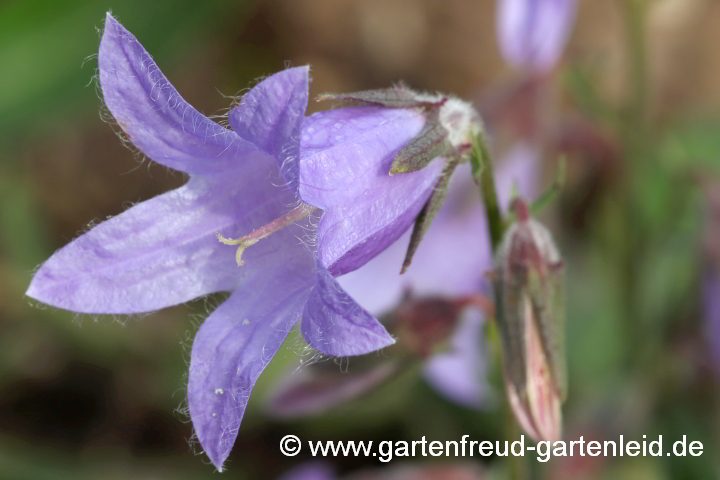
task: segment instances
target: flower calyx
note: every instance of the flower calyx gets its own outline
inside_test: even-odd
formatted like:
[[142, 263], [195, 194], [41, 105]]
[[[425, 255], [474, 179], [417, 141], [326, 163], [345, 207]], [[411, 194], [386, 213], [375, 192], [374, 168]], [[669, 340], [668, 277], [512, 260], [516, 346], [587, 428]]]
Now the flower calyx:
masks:
[[430, 94], [416, 92], [401, 84], [385, 89], [371, 90], [345, 94], [334, 94], [330, 93], [319, 95], [315, 100], [320, 101], [330, 100], [355, 102], [376, 107], [418, 109], [425, 117], [425, 123], [422, 130], [406, 145], [395, 154], [389, 173], [391, 175], [410, 173], [426, 168], [435, 158], [444, 158], [445, 167], [437, 179], [432, 193], [416, 219], [408, 249], [400, 272], [405, 274], [411, 263], [414, 255], [426, 232], [444, 202], [452, 175], [459, 164], [468, 161], [472, 147], [473, 138], [477, 137], [484, 129], [480, 115], [470, 104], [454, 97], [441, 94]]

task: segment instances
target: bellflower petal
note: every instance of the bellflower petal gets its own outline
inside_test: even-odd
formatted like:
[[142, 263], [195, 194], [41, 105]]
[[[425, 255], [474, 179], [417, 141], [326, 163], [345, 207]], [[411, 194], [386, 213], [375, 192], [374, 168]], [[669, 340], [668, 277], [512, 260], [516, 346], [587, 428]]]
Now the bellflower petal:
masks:
[[[246, 164], [242, 176], [220, 179], [199, 177], [180, 188], [139, 204], [93, 228], [64, 247], [43, 264], [34, 277], [28, 290], [28, 295], [47, 304], [81, 313], [126, 314], [150, 311], [181, 303], [218, 291], [229, 291], [244, 281], [248, 269], [240, 270], [236, 267], [233, 248], [222, 248], [215, 236], [216, 232], [232, 235], [241, 235], [283, 214], [293, 197], [286, 190], [272, 185], [282, 182], [271, 159], [266, 157]], [[299, 241], [282, 232], [248, 251], [248, 258], [254, 262], [250, 268], [263, 268], [262, 258], [276, 250], [280, 252], [303, 249]], [[284, 251], [282, 242], [289, 245]]]
[[188, 388], [188, 397], [190, 412], [198, 439], [215, 466], [220, 470], [234, 443], [252, 389], [257, 379], [284, 341], [288, 333], [299, 319], [312, 284], [312, 277], [306, 274], [307, 265], [297, 261], [278, 272], [270, 270], [256, 273], [251, 280], [235, 291], [228, 300], [215, 310], [200, 328], [193, 343]]
[[130, 141], [146, 155], [155, 161], [173, 169], [193, 174], [223, 174], [242, 165], [240, 157], [262, 157], [262, 153], [257, 146], [228, 129], [207, 118], [187, 103], [170, 83], [146, 51], [133, 35], [108, 14], [98, 56], [99, 79], [105, 103], [119, 125], [127, 135]]
[[235, 132], [244, 139], [249, 139], [265, 152], [279, 160], [283, 160], [278, 166], [289, 188], [297, 195], [299, 176], [299, 142], [293, 142], [282, 144], [277, 139], [297, 139], [300, 135], [300, 128], [307, 108], [309, 83], [308, 66], [286, 70], [275, 82], [263, 82], [244, 95], [239, 105], [229, 113], [229, 122]]
[[[94, 228], [53, 255], [36, 273], [27, 294], [49, 304], [80, 312], [101, 313], [133, 313], [153, 310], [219, 291], [230, 291], [230, 298], [214, 311], [198, 332], [192, 349], [188, 394], [191, 417], [201, 444], [219, 470], [233, 445], [253, 384], [296, 322], [302, 318], [301, 331], [309, 343], [323, 353], [340, 356], [365, 354], [395, 342], [382, 325], [343, 290], [333, 276], [357, 268], [395, 240], [407, 227], [425, 202], [443, 165], [439, 161], [420, 171], [389, 178], [392, 156], [422, 129], [426, 118], [417, 110], [374, 108], [346, 109], [323, 113], [304, 120], [309, 79], [307, 67], [289, 69], [269, 77], [251, 90], [229, 116], [234, 132], [203, 116], [182, 99], [134, 36], [108, 14], [98, 56], [100, 84], [106, 104], [130, 141], [157, 163], [191, 174], [187, 185], [140, 204]], [[304, 217], [311, 209], [289, 209], [300, 200], [324, 210], [317, 226], [317, 253], [298, 239], [315, 227]], [[247, 248], [244, 267], [238, 268], [234, 261], [235, 250], [217, 241], [216, 232], [222, 242]], [[234, 239], [256, 232], [249, 245]]]
[[346, 293], [327, 269], [318, 264], [318, 278], [317, 283], [307, 302], [303, 316], [301, 327], [304, 338], [312, 347], [325, 354], [336, 356], [349, 356], [365, 354], [389, 346], [395, 342], [378, 320], [365, 310]]
[[421, 171], [389, 177], [388, 173], [396, 153], [421, 131], [425, 121], [422, 114], [414, 110], [371, 107], [354, 107], [317, 113], [308, 118], [303, 126], [301, 142], [300, 196], [305, 202], [326, 210], [318, 225], [317, 238], [317, 252], [322, 263], [335, 275], [341, 275], [356, 269], [380, 253], [408, 229], [428, 199], [438, 175], [442, 170], [442, 162], [436, 161]]
[[499, 0], [497, 15], [498, 40], [501, 52], [506, 60], [516, 67], [529, 69], [537, 73], [545, 73], [553, 68], [561, 56], [566, 45], [574, 22], [576, 4], [576, 0]]
[[182, 187], [135, 206], [121, 214], [97, 226], [60, 250], [44, 263], [34, 277], [27, 293], [31, 297], [57, 307], [84, 313], [128, 314], [153, 310], [180, 303], [219, 290], [228, 290], [234, 285], [233, 252], [217, 250], [215, 231], [232, 223], [232, 219], [227, 215], [209, 215], [216, 204], [223, 203], [226, 198], [210, 194], [208, 181], [195, 180]]
[[249, 249], [245, 257], [248, 265], [240, 270], [235, 263], [235, 250], [219, 243], [215, 233], [235, 238], [284, 216], [298, 198], [286, 185], [277, 167], [299, 151], [298, 135], [307, 101], [308, 67], [288, 69], [266, 79], [247, 95], [257, 104], [268, 107], [253, 117], [254, 127], [243, 130], [246, 139], [206, 118], [182, 100], [137, 40], [109, 15], [99, 53], [100, 84], [108, 107], [135, 146], [161, 164], [192, 174], [187, 185], [142, 203], [97, 226], [53, 255], [37, 272], [26, 294], [49, 304], [79, 312], [98, 313], [131, 313], [155, 310], [218, 291], [231, 291], [230, 299], [217, 309], [201, 328], [193, 346], [189, 391], [190, 412], [200, 442], [219, 469], [231, 447], [254, 381], [302, 314], [316, 279], [315, 254], [299, 239], [309, 227], [308, 219], [283, 229]]

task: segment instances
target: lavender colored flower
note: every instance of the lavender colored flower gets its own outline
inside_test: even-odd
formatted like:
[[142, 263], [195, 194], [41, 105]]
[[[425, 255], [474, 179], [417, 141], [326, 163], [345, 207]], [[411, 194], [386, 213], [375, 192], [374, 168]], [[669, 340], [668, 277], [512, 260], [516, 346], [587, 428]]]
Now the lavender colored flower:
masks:
[[576, 0], [499, 0], [497, 14], [498, 41], [500, 50], [506, 61], [518, 68], [525, 68], [540, 74], [548, 72], [556, 65], [567, 43], [575, 19]]
[[[178, 304], [215, 292], [230, 292], [230, 296], [209, 317], [198, 331], [192, 348], [188, 389], [189, 409], [197, 437], [214, 464], [220, 470], [233, 445], [254, 383], [298, 320], [307, 343], [325, 354], [343, 356], [367, 353], [394, 343], [383, 326], [342, 289], [333, 276], [358, 268], [404, 232], [430, 196], [442, 166], [437, 161], [420, 171], [390, 179], [387, 174], [396, 152], [423, 128], [423, 116], [414, 109], [351, 108], [314, 115], [303, 127], [309, 85], [308, 67], [292, 68], [269, 77], [251, 90], [229, 114], [230, 130], [208, 119], [182, 99], [135, 37], [108, 14], [98, 56], [100, 85], [108, 108], [129, 140], [143, 153], [161, 165], [189, 174], [189, 181], [181, 187], [144, 202], [99, 225], [55, 253], [36, 273], [26, 294], [49, 305], [81, 313], [128, 314], [151, 311]], [[300, 239], [314, 236], [317, 223], [317, 245]], [[217, 241], [238, 246], [237, 252]]]
[[[372, 312], [377, 314], [392, 309], [409, 289], [416, 296], [444, 295], [451, 298], [459, 296], [475, 294], [486, 287], [485, 273], [492, 269], [491, 250], [484, 211], [476, 186], [471, 180], [469, 166], [461, 165], [452, 181], [445, 206], [438, 214], [434, 224], [427, 234], [412, 265], [404, 275], [400, 275], [396, 267], [403, 258], [409, 235], [405, 235], [388, 249], [369, 262], [363, 269], [341, 277], [338, 281], [349, 293]], [[425, 377], [438, 391], [453, 401], [463, 405], [477, 408], [486, 404], [488, 387], [484, 380], [486, 372], [486, 355], [484, 351], [482, 335], [483, 317], [476, 312], [469, 312], [451, 339], [450, 351], [432, 356], [426, 365]], [[496, 175], [497, 190], [502, 205], [507, 209], [513, 185], [519, 194], [528, 198], [533, 196], [539, 153], [532, 145], [518, 142], [500, 160]], [[384, 278], [382, 283], [377, 283], [376, 278]]]

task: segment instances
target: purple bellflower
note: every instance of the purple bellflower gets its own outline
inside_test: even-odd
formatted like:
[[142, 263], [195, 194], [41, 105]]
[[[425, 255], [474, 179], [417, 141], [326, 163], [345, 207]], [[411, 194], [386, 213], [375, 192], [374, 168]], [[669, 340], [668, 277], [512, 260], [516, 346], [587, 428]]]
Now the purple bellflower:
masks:
[[500, 50], [506, 61], [517, 68], [527, 69], [538, 74], [547, 73], [556, 65], [567, 43], [575, 19], [576, 0], [499, 0], [497, 11], [497, 31]]
[[228, 114], [230, 129], [213, 122], [184, 101], [133, 35], [108, 14], [98, 56], [99, 79], [105, 103], [129, 141], [155, 162], [190, 175], [186, 185], [137, 205], [95, 227], [51, 256], [37, 271], [26, 294], [49, 305], [81, 313], [102, 314], [137, 314], [180, 304], [214, 292], [230, 292], [228, 299], [213, 311], [197, 332], [192, 348], [188, 386], [189, 411], [199, 442], [220, 471], [234, 443], [254, 383], [298, 321], [305, 340], [321, 353], [338, 356], [361, 355], [394, 343], [384, 327], [341, 288], [334, 276], [350, 272], [366, 263], [403, 234], [427, 204], [444, 169], [442, 162], [423, 157], [423, 170], [389, 177], [395, 156], [416, 145], [433, 121], [417, 102], [390, 108], [383, 104], [321, 112], [305, 119], [309, 84], [308, 67], [290, 68], [256, 84]]

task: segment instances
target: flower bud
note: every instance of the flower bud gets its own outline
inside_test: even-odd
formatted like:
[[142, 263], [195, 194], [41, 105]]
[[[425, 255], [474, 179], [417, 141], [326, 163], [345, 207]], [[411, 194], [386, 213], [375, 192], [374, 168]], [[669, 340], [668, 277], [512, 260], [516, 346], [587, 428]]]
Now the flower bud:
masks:
[[504, 348], [506, 385], [511, 406], [519, 423], [533, 439], [553, 441], [560, 438], [562, 426], [561, 405], [566, 393], [563, 265], [558, 251], [548, 230], [536, 220], [530, 218], [528, 205], [521, 200], [515, 200], [513, 205], [517, 221], [508, 229], [496, 254], [493, 281], [496, 304], [496, 316]]
[[501, 52], [506, 60], [514, 66], [520, 68], [525, 68], [540, 74], [548, 72], [555, 66], [565, 47], [574, 21], [576, 5], [576, 0], [499, 0], [497, 18], [498, 40]]

